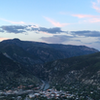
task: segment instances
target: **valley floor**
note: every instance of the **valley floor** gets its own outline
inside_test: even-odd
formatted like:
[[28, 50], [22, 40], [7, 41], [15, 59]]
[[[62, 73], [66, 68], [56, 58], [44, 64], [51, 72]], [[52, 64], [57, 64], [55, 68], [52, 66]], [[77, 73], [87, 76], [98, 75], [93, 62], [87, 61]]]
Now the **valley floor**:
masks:
[[75, 85], [65, 86], [67, 87], [63, 86], [59, 87], [62, 89], [58, 89], [57, 91], [56, 86], [51, 87], [53, 88], [45, 89], [44, 91], [44, 87], [42, 90], [40, 85], [40, 87], [34, 87], [33, 89], [32, 85], [30, 85], [30, 89], [19, 88], [19, 89], [17, 88], [9, 90], [3, 90], [5, 91], [1, 90], [0, 93], [0, 100], [49, 100], [47, 99], [52, 100], [100, 100], [100, 88], [98, 87], [93, 86], [89, 86], [87, 85], [80, 88], [79, 89], [79, 85]]

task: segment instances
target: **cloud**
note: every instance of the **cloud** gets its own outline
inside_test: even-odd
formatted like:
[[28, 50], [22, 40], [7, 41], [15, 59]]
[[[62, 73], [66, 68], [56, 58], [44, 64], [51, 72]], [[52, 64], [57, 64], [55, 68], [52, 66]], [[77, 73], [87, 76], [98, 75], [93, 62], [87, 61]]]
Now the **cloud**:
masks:
[[65, 26], [70, 24], [68, 23], [60, 23], [53, 20], [47, 17], [43, 17], [53, 25], [56, 27], [64, 27]]
[[64, 32], [66, 31], [62, 31], [61, 28], [57, 27], [49, 28], [44, 27], [40, 27], [36, 28], [33, 27], [29, 30], [31, 31], [42, 32], [54, 34], [58, 34]]
[[27, 24], [25, 22], [21, 21], [17, 22], [9, 20], [2, 18], [0, 18], [0, 20], [11, 23], [12, 24], [20, 24], [18, 25], [23, 24]]
[[64, 32], [66, 31], [62, 31], [61, 28], [57, 27], [50, 28], [42, 27], [38, 27], [35, 25], [11, 25], [9, 26], [1, 26], [0, 28], [0, 32], [14, 33], [16, 34], [19, 33], [24, 33], [29, 31], [33, 32], [32, 31], [36, 33], [42, 33], [50, 35], [51, 34], [59, 34]]
[[[93, 23], [97, 23], [100, 22], [100, 16], [98, 14], [97, 16], [95, 15], [81, 14], [71, 14], [72, 16], [80, 18], [84, 18], [85, 20], [83, 22]], [[92, 5], [93, 9], [94, 9], [98, 12], [100, 13], [100, 0], [97, 0], [97, 2], [92, 2]]]
[[39, 31], [50, 33], [55, 34], [65, 32], [61, 30], [62, 29], [57, 27], [51, 28], [47, 28], [41, 27], [40, 26]]
[[98, 3], [100, 3], [100, 0], [97, 0]]
[[94, 19], [89, 19], [89, 22], [92, 23], [96, 23], [100, 22], [100, 18], [92, 18]]
[[88, 37], [100, 37], [100, 31], [91, 31], [88, 30], [84, 31], [71, 31], [72, 34], [75, 35]]
[[0, 32], [4, 32], [4, 30], [0, 30]]
[[71, 44], [78, 44], [76, 45], [85, 44], [89, 44], [94, 43], [98, 41], [98, 38], [100, 38], [100, 32], [98, 31], [94, 31], [85, 30], [81, 31], [72, 31], [68, 32], [72, 35], [68, 36], [67, 34], [65, 35], [55, 35], [48, 37], [41, 37], [40, 40], [41, 38], [44, 42], [58, 44], [66, 44], [64, 43]]
[[96, 11], [100, 13], [100, 0], [97, 0], [97, 2], [92, 2], [92, 6]]
[[83, 19], [81, 18], [86, 19], [82, 22], [94, 23], [96, 23], [100, 22], [100, 16], [89, 15], [83, 14], [72, 14], [72, 16], [77, 17], [81, 19]]
[[[67, 15], [65, 14], [70, 15], [76, 17], [80, 19], [83, 19], [76, 24], [85, 23], [99, 23], [100, 21], [100, 15], [96, 15], [82, 14], [74, 14], [67, 12], [60, 12], [60, 14]], [[92, 5], [93, 9], [94, 9], [98, 12], [100, 13], [100, 0], [96, 0], [96, 2], [92, 2]]]
[[[30, 32], [41, 33], [49, 35], [54, 35], [54, 36], [53, 39], [55, 38], [55, 40], [59, 39], [59, 36], [61, 37], [63, 35], [55, 35], [56, 34], [62, 34], [62, 33], [66, 34], [70, 36], [74, 36], [74, 37], [78, 36], [93, 37], [100, 37], [100, 31], [92, 31], [88, 30], [78, 31], [68, 31], [70, 32], [66, 31], [62, 31], [61, 28], [57, 27], [50, 28], [42, 27], [37, 27], [34, 25], [11, 25], [9, 26], [1, 26], [0, 28], [0, 32], [13, 33], [17, 34], [20, 33], [26, 33]], [[51, 39], [52, 40], [51, 38], [42, 38], [46, 40], [47, 39]], [[66, 36], [65, 37], [66, 39]], [[68, 36], [67, 37], [68, 39]]]
[[[30, 32], [41, 33], [49, 35], [54, 35], [53, 39], [55, 38], [55, 40], [59, 39], [59, 36], [61, 37], [62, 36], [64, 35], [56, 35], [54, 34], [64, 34], [69, 35], [69, 37], [75, 36], [74, 37], [78, 36], [93, 37], [100, 37], [100, 31], [92, 31], [88, 30], [78, 31], [68, 31], [70, 32], [66, 31], [62, 31], [61, 28], [57, 27], [50, 28], [42, 27], [37, 27], [34, 25], [11, 25], [9, 26], [1, 26], [0, 28], [0, 32], [13, 33], [17, 34], [20, 33], [25, 33], [23, 34]], [[51, 39], [52, 40], [51, 38], [42, 38], [46, 40], [47, 39]], [[66, 39], [66, 36], [65, 37]], [[68, 36], [67, 37], [68, 39]]]
[[1, 26], [0, 29], [1, 27], [2, 31], [5, 31], [9, 33], [22, 33], [26, 31], [24, 29], [27, 27], [25, 26], [20, 26], [22, 25], [18, 26], [13, 25], [9, 26]]
[[62, 43], [64, 43], [62, 42], [68, 41], [72, 38], [74, 38], [72, 36], [62, 35], [54, 35], [51, 37], [41, 37], [42, 40], [46, 42], [53, 43], [59, 43], [57, 44]]
[[39, 33], [41, 32], [49, 35], [50, 34], [59, 34], [64, 32], [66, 31], [62, 31], [61, 28], [57, 27], [50, 28], [40, 27], [38, 28], [32, 28], [31, 31], [35, 31]]
[[80, 18], [93, 18], [98, 17], [93, 15], [80, 14], [72, 14], [72, 16]]

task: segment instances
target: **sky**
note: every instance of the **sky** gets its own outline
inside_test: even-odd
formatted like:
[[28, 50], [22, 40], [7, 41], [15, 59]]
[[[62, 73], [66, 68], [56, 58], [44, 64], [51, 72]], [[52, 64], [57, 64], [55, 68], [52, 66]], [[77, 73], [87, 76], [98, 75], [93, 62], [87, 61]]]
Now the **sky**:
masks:
[[0, 41], [2, 41], [8, 39], [19, 38], [20, 40], [29, 41], [43, 42], [47, 43], [62, 44], [80, 45], [84, 45], [100, 50], [100, 45], [99, 47], [100, 41], [100, 0], [1, 0], [0, 3]]

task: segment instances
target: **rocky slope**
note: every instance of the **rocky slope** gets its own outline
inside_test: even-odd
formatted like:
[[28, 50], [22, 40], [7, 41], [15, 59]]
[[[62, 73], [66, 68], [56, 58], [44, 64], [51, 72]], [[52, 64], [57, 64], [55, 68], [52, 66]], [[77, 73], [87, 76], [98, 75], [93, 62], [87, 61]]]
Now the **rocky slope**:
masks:
[[100, 86], [100, 52], [98, 53], [96, 53], [91, 55], [76, 57], [66, 59], [58, 60], [51, 62], [48, 63], [43, 66], [44, 70], [45, 68], [45, 74], [47, 75], [45, 75], [49, 82], [54, 85], [58, 84], [61, 85], [65, 85], [78, 83], [83, 84], [87, 84]]
[[0, 89], [6, 89], [19, 86], [20, 85], [28, 85], [32, 84], [35, 85], [40, 83], [39, 79], [38, 78], [34, 76], [33, 71], [29, 70], [31, 69], [27, 67], [22, 65], [19, 63], [15, 62], [2, 54], [1, 52], [0, 55]]

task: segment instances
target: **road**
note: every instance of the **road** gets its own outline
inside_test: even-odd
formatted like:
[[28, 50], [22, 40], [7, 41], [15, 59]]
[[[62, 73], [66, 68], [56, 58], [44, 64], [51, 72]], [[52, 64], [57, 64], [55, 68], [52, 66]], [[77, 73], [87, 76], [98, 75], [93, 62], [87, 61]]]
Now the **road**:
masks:
[[50, 86], [48, 82], [45, 82], [45, 85], [43, 89], [44, 90], [48, 89]]
[[40, 90], [45, 90], [49, 88], [50, 86], [48, 82], [46, 81], [41, 80], [42, 82], [42, 86], [41, 84]]

